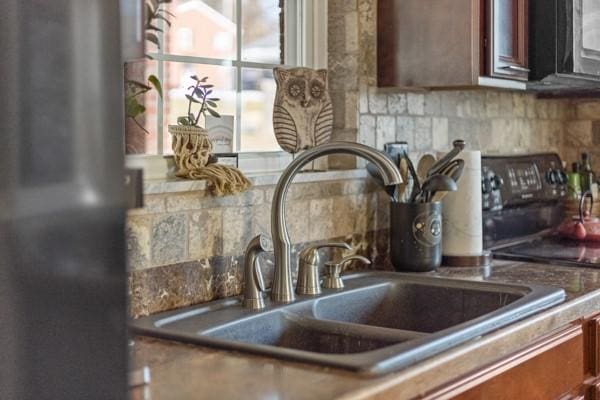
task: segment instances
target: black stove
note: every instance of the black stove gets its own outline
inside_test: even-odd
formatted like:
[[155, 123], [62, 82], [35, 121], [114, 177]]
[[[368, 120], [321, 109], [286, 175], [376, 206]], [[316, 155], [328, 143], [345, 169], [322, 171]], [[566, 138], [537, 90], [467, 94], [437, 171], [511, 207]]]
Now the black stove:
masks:
[[483, 226], [484, 247], [492, 251], [495, 258], [555, 264], [570, 266], [600, 267], [600, 244], [578, 242], [562, 238], [555, 234], [555, 230], [564, 219], [563, 204], [567, 194], [567, 178], [559, 156], [554, 153], [542, 153], [530, 155], [482, 157]]

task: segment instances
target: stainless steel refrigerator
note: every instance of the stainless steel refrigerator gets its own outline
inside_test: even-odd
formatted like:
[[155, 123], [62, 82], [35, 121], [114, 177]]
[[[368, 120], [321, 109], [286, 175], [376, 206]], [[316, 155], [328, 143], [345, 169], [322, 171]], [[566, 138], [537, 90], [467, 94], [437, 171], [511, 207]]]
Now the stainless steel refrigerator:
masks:
[[126, 276], [124, 234], [125, 212], [123, 189], [122, 88], [119, 0], [2, 0], [0, 7], [0, 399], [12, 400], [31, 399], [126, 399], [127, 342], [126, 323]]

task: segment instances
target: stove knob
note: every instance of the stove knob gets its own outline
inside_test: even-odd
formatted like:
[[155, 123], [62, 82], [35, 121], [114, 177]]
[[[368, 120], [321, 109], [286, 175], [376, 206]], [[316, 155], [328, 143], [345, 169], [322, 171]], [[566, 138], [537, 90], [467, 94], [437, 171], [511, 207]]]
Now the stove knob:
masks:
[[558, 180], [558, 184], [561, 185], [566, 185], [568, 182], [567, 174], [562, 170], [558, 170], [557, 172]]
[[557, 176], [556, 171], [552, 170], [554, 169], [550, 169], [546, 172], [545, 176], [547, 184], [548, 182], [550, 185], [554, 185], [557, 184]]
[[502, 187], [504, 183], [503, 179], [500, 176], [496, 175], [495, 174], [491, 180], [492, 191], [493, 190], [498, 190]]

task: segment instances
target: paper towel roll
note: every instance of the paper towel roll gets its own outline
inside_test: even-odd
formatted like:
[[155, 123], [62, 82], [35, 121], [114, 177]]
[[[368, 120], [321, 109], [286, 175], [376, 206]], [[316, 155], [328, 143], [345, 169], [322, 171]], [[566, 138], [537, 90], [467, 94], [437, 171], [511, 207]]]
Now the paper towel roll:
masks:
[[464, 172], [458, 183], [458, 190], [447, 194], [443, 200], [443, 222], [442, 249], [443, 255], [452, 256], [477, 256], [483, 254], [482, 211], [481, 172], [481, 151], [463, 151], [456, 157], [465, 160]]

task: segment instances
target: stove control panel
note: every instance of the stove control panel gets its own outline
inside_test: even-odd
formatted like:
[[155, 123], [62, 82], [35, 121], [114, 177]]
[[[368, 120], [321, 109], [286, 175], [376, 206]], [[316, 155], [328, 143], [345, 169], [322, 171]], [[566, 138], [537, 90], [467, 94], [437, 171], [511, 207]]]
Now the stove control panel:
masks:
[[482, 156], [482, 198], [484, 211], [497, 211], [509, 207], [536, 202], [543, 202], [560, 200], [566, 196], [567, 188], [567, 176], [562, 167], [562, 163], [557, 153], [543, 153], [539, 154], [508, 156]]

